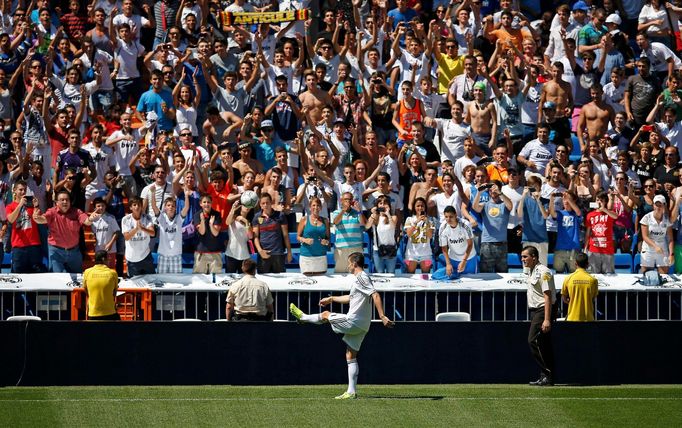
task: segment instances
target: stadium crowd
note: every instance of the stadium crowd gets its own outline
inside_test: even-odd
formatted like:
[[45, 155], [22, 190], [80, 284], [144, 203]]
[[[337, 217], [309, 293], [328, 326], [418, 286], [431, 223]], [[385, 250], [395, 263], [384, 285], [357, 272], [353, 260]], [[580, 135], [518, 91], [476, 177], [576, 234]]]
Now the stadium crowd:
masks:
[[[640, 252], [642, 268], [682, 272], [682, 234], [677, 234], [682, 198], [679, 149], [682, 144], [681, 6], [657, 0], [618, 0], [559, 2], [548, 0], [432, 0], [260, 0], [225, 2], [202, 0], [95, 0], [89, 1], [3, 0], [0, 4], [0, 186], [5, 252], [11, 252], [12, 272], [81, 272], [86, 251], [84, 227], [95, 235], [94, 251], [107, 251], [107, 265], [129, 275], [182, 272], [182, 254], [194, 253], [194, 273], [240, 272], [242, 261], [255, 256], [258, 273], [281, 272], [293, 262], [306, 274], [326, 273], [331, 252], [336, 271], [346, 272], [347, 257], [368, 241], [374, 272], [428, 272], [443, 280], [465, 272], [507, 272], [508, 254], [520, 254], [524, 245], [536, 246], [542, 265], [552, 253], [556, 271], [573, 271], [576, 253], [587, 251], [592, 273], [614, 272], [614, 253]], [[290, 22], [280, 22], [268, 12], [311, 9]], [[234, 24], [239, 12], [256, 12], [257, 24]]]

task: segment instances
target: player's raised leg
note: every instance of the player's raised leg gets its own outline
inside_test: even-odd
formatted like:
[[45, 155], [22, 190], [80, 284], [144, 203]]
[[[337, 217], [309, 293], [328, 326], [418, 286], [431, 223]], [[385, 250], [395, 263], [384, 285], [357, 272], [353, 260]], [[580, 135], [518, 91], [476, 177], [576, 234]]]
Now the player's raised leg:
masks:
[[290, 303], [290, 312], [298, 321], [306, 323], [321, 324], [327, 321], [328, 316], [325, 316], [329, 313], [327, 311], [317, 314], [306, 314], [301, 310], [293, 303]]

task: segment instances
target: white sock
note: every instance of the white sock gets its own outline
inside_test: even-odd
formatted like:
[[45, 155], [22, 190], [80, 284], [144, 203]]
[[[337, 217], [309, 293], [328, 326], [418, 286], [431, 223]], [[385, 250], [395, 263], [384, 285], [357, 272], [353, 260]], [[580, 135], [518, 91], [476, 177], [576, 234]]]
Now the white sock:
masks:
[[321, 314], [303, 314], [300, 319], [301, 321], [309, 323], [318, 324], [322, 324], [322, 321]]
[[356, 358], [351, 360], [347, 360], [348, 370], [348, 386], [347, 393], [356, 393], [356, 388], [359, 371], [359, 366]]

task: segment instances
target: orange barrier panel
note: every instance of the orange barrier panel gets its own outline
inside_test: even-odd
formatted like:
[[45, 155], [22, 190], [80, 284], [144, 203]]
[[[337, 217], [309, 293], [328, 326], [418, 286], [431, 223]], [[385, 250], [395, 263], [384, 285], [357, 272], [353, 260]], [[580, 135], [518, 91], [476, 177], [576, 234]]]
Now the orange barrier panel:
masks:
[[[124, 292], [116, 297], [116, 307], [122, 321], [151, 321], [152, 317], [152, 294], [150, 289], [142, 288], [119, 288], [118, 292]], [[87, 320], [87, 296], [84, 288], [74, 288], [71, 295], [71, 320]]]

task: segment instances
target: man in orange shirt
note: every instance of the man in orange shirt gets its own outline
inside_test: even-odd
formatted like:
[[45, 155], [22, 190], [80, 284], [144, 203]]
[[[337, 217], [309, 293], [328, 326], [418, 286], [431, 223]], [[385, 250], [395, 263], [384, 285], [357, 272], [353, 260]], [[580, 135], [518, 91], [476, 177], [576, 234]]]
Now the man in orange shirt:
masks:
[[515, 46], [518, 51], [522, 51], [522, 42], [524, 38], [533, 38], [533, 34], [529, 31], [521, 28], [528, 25], [528, 21], [521, 21], [519, 24], [519, 28], [512, 28], [513, 16], [512, 11], [503, 11], [500, 16], [500, 27], [494, 30], [493, 17], [491, 16], [487, 17], [489, 18], [484, 25], [484, 34], [493, 44], [499, 39], [506, 48], [509, 41]]
[[[216, 170], [210, 174], [210, 184], [207, 189], [207, 193], [212, 197], [212, 209], [218, 212], [221, 218], [227, 218], [231, 210], [233, 202], [239, 198], [239, 194], [235, 190], [229, 177], [226, 178], [223, 172], [224, 171]], [[224, 224], [227, 222], [221, 222], [221, 233], [226, 233], [228, 226]], [[231, 166], [227, 166], [227, 168], [231, 168]]]
[[509, 184], [508, 168], [511, 167], [509, 160], [507, 147], [503, 146], [497, 146], [493, 153], [494, 163], [488, 164], [486, 167], [490, 181], [494, 181], [499, 180], [505, 184]]

